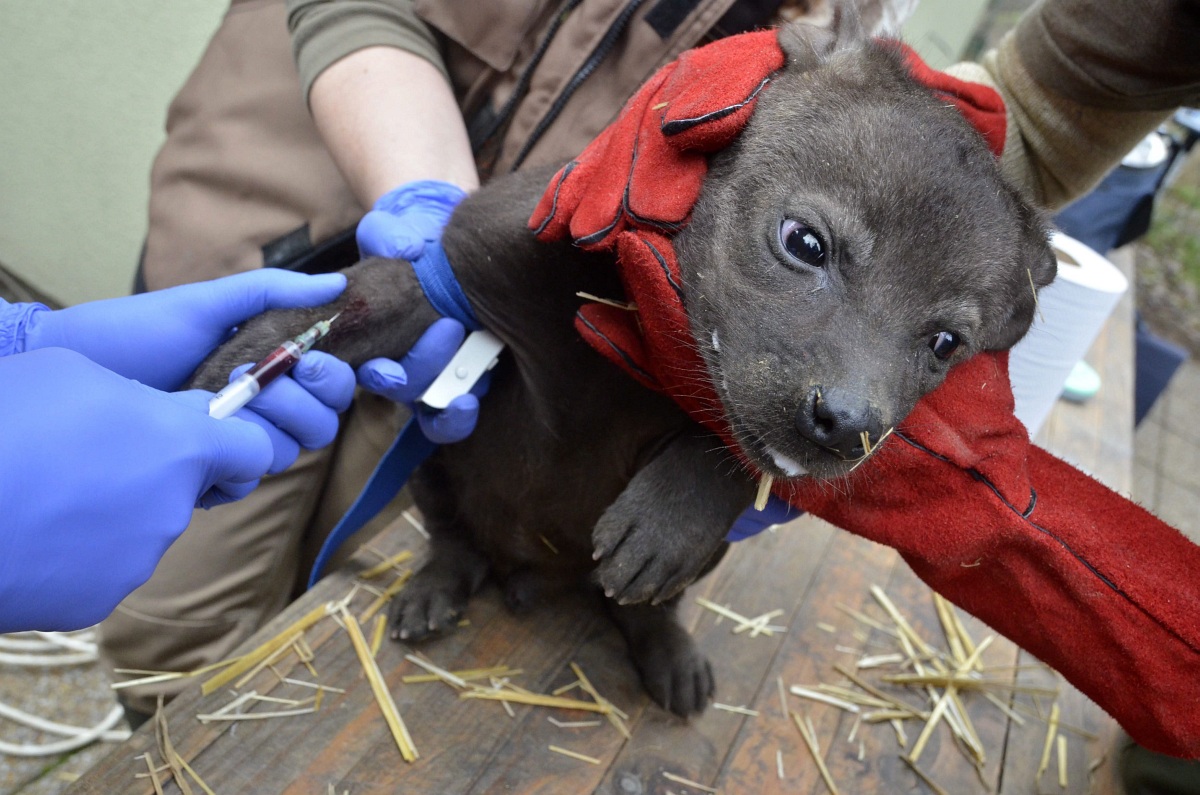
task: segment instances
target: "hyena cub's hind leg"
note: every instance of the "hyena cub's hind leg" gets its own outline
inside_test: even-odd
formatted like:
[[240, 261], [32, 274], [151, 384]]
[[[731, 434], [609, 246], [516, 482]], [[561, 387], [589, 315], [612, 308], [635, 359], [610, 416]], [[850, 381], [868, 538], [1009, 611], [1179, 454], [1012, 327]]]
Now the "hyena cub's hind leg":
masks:
[[481, 587], [489, 572], [489, 563], [476, 547], [471, 529], [459, 518], [455, 493], [436, 453], [416, 471], [409, 485], [416, 504], [423, 514], [430, 539], [428, 560], [393, 601], [389, 611], [390, 635], [393, 640], [416, 641], [454, 629], [463, 615], [471, 596]]
[[467, 540], [455, 537], [435, 538], [431, 543], [431, 557], [393, 601], [389, 613], [392, 640], [417, 641], [429, 636], [440, 634], [457, 626], [465, 611], [470, 598], [481, 586], [488, 572], [488, 563]]
[[606, 599], [610, 614], [627, 642], [629, 653], [645, 689], [655, 702], [664, 708], [682, 717], [702, 713], [712, 700], [715, 690], [715, 682], [710, 662], [696, 647], [692, 637], [676, 618], [677, 599], [658, 605], [643, 604], [622, 606]]

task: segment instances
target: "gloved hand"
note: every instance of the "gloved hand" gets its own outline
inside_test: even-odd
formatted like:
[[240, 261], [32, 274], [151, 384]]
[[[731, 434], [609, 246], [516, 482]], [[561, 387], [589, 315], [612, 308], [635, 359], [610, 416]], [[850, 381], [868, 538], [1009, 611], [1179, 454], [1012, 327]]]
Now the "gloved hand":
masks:
[[356, 231], [356, 238], [362, 257], [375, 256], [396, 259], [412, 260], [420, 256], [426, 244], [440, 240], [442, 232], [454, 209], [467, 194], [454, 184], [432, 180], [424, 180], [407, 183], [382, 196], [360, 222]]
[[[438, 444], [457, 442], [470, 435], [478, 421], [479, 397], [487, 391], [487, 379], [481, 380], [470, 394], [456, 398], [442, 411], [433, 411], [417, 406], [415, 402], [448, 363], [464, 339], [465, 331], [460, 322], [444, 317], [432, 325], [401, 362], [381, 358], [368, 361], [358, 368], [359, 383], [363, 388], [404, 404], [413, 410], [426, 437]], [[451, 183], [427, 180], [408, 183], [381, 197], [358, 225], [356, 235], [361, 255], [414, 260], [421, 256], [428, 245], [438, 245], [443, 229], [457, 205], [467, 194]]]
[[1117, 720], [1142, 746], [1171, 755], [1200, 756], [1200, 548], [1145, 510], [1029, 442], [1024, 426], [1014, 417], [1006, 353], [985, 352], [954, 368], [942, 386], [925, 396], [893, 436], [836, 491], [811, 485], [800, 490], [799, 502], [810, 511], [851, 532], [896, 548], [915, 572], [933, 588], [1049, 664]]
[[219, 421], [207, 417], [208, 392], [163, 393], [122, 377], [71, 351], [53, 348], [0, 358], [0, 417], [0, 530], [0, 631], [77, 629], [96, 623], [150, 576], [166, 549], [188, 524], [193, 508], [238, 498], [249, 492], [264, 473], [277, 469], [294, 457], [295, 439], [316, 445], [331, 438], [328, 414], [347, 403], [354, 386], [349, 367], [323, 354], [296, 372], [298, 380], [278, 379], [234, 419]]
[[804, 511], [772, 494], [761, 511], [751, 507], [745, 510], [736, 521], [724, 539], [730, 543], [744, 540], [773, 526], [788, 522], [803, 515]]
[[116, 373], [163, 391], [176, 390], [214, 348], [226, 339], [237, 324], [268, 309], [317, 306], [332, 301], [345, 289], [345, 277], [340, 274], [308, 275], [267, 268], [219, 279], [121, 298], [91, 302], [56, 311], [42, 310], [31, 313], [25, 322], [23, 343], [17, 343], [16, 352], [52, 347], [72, 349]]
[[[301, 449], [318, 450], [334, 441], [338, 431], [338, 415], [349, 407], [353, 399], [356, 381], [354, 371], [344, 362], [324, 352], [310, 351], [305, 353], [289, 373], [270, 383], [244, 408], [231, 416], [259, 425], [269, 436], [273, 451], [273, 461], [266, 474], [276, 474], [288, 468], [297, 458]], [[255, 483], [237, 492], [231, 492], [228, 488], [212, 489], [198, 502], [197, 507], [207, 508], [244, 497], [255, 487]], [[193, 396], [202, 403], [206, 414], [211, 393], [194, 390], [179, 395]], [[235, 369], [230, 375], [230, 382], [253, 365], [247, 363]]]
[[434, 443], [445, 444], [460, 441], [470, 435], [478, 421], [479, 397], [486, 393], [489, 381], [487, 374], [476, 384], [471, 393], [454, 398], [445, 409], [438, 411], [429, 409], [415, 402], [443, 369], [462, 343], [466, 332], [460, 322], [446, 318], [435, 321], [400, 363], [384, 358], [370, 360], [358, 368], [359, 384], [370, 391], [406, 405], [413, 411], [425, 436]]

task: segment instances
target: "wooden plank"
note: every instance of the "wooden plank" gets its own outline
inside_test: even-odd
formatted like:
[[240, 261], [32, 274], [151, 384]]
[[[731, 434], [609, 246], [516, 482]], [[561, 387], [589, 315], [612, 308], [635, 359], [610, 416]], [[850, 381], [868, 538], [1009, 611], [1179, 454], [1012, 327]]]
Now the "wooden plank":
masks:
[[[758, 691], [753, 707], [761, 712], [758, 719], [745, 721], [722, 767], [719, 783], [723, 792], [795, 792], [824, 791], [817, 770], [794, 725], [781, 711], [777, 681], [780, 677], [786, 685], [809, 685], [833, 679], [833, 663], [853, 663], [857, 656], [836, 650], [839, 644], [848, 644], [862, 650], [868, 643], [852, 640], [859, 624], [837, 607], [844, 604], [861, 611], [869, 609], [869, 585], [886, 581], [899, 558], [893, 550], [837, 531], [821, 564]], [[872, 779], [869, 770], [857, 770], [857, 745], [851, 747], [844, 742], [850, 723], [843, 723], [840, 710], [822, 705], [809, 705], [789, 694], [786, 699], [790, 709], [802, 708], [810, 715], [835, 780], [845, 780], [844, 792], [872, 792], [858, 785]], [[778, 778], [777, 751], [782, 752], [785, 778]], [[834, 635], [819, 629], [818, 623], [835, 627]]]

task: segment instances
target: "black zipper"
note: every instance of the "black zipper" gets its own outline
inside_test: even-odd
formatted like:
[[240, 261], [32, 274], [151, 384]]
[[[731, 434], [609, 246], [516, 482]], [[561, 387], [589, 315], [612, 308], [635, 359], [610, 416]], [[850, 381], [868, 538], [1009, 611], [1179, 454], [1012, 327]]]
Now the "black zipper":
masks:
[[532, 149], [561, 112], [574, 93], [591, 75], [612, 50], [634, 15], [645, 0], [631, 0], [607, 31], [592, 53], [567, 84], [561, 93], [530, 135], [514, 160], [511, 170], [516, 171]]

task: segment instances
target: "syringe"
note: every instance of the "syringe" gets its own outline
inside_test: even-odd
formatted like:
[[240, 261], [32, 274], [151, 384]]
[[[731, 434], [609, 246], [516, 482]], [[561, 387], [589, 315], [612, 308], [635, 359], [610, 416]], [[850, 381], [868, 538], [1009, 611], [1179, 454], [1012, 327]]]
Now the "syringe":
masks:
[[209, 402], [209, 415], [217, 420], [227, 418], [245, 406], [267, 385], [290, 370], [313, 345], [328, 334], [334, 321], [340, 316], [340, 312], [328, 320], [320, 321], [295, 338], [285, 341], [267, 356], [214, 395]]

